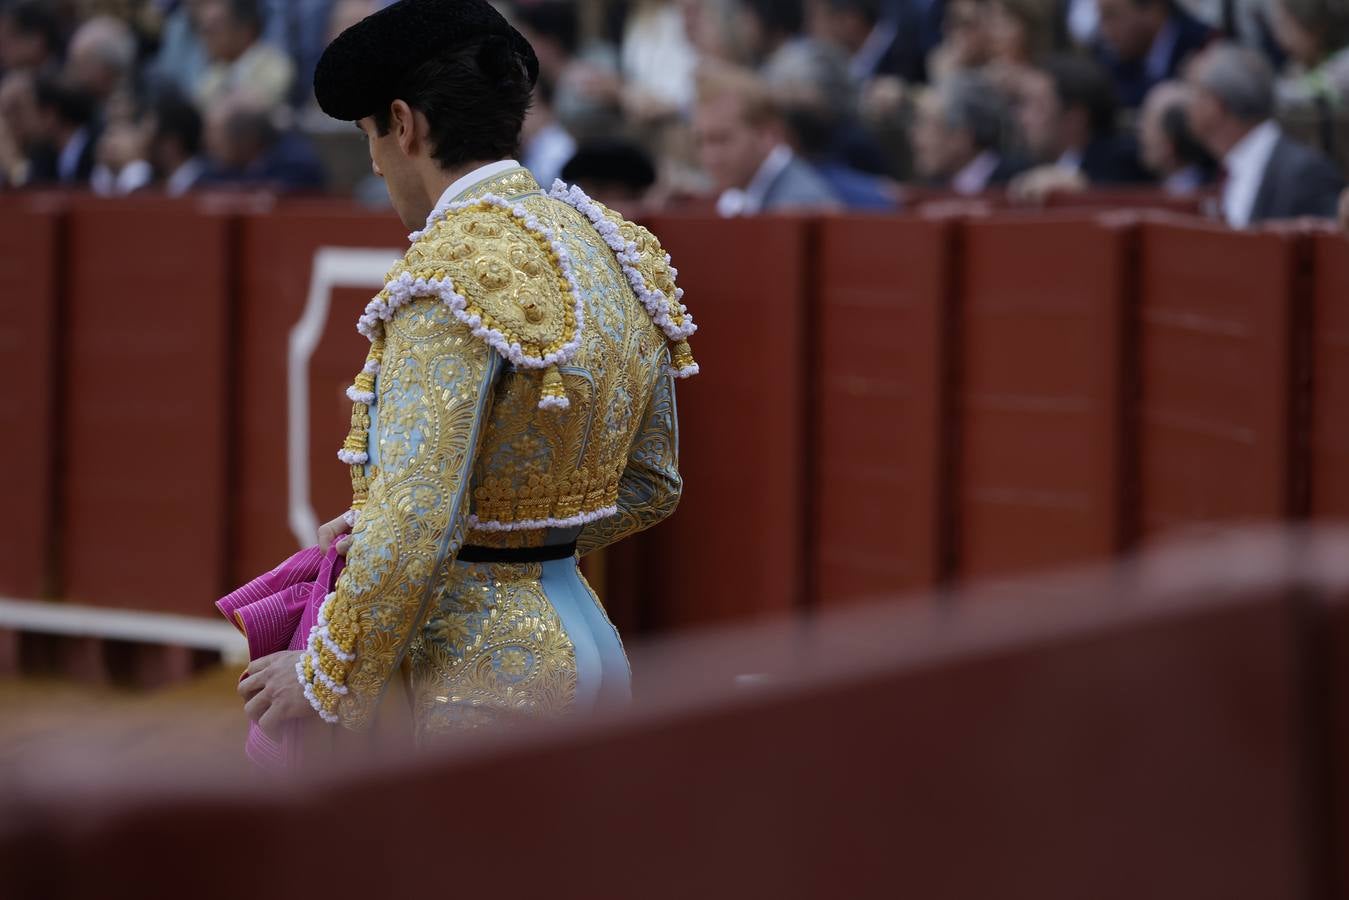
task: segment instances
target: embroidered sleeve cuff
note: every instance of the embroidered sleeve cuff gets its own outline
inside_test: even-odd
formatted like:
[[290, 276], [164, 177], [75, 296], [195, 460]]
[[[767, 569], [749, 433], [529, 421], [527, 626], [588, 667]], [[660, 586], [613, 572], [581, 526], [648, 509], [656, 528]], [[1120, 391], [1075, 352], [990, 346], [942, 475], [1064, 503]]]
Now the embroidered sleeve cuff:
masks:
[[354, 656], [354, 633], [337, 607], [337, 594], [332, 592], [320, 607], [317, 623], [311, 630], [307, 647], [296, 664], [296, 672], [306, 698], [324, 721], [334, 725], [339, 721], [338, 706], [341, 698], [349, 693], [346, 681]]

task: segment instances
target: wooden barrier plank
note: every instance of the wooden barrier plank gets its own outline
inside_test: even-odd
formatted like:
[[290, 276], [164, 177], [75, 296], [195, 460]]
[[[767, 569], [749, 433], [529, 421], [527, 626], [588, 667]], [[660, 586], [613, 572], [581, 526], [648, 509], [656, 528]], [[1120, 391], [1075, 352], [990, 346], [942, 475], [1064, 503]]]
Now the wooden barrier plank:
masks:
[[1142, 225], [1140, 273], [1140, 444], [1141, 529], [1148, 535], [1193, 523], [1220, 520], [1282, 518], [1294, 511], [1293, 407], [1291, 390], [1297, 238], [1287, 233], [1231, 231], [1214, 226], [1176, 222], [1150, 222]]
[[[682, 638], [636, 659], [657, 687], [625, 720], [574, 724], [559, 736], [456, 747], [459, 757], [380, 767], [356, 780], [327, 778], [292, 793], [268, 784], [243, 788], [223, 779], [154, 783], [144, 800], [128, 799], [123, 771], [69, 790], [56, 763], [28, 776], [0, 842], [3, 883], [24, 884], [44, 864], [46, 897], [87, 897], [106, 884], [133, 884], [152, 895], [218, 863], [219, 847], [246, 831], [253, 843], [246, 864], [213, 867], [208, 896], [292, 897], [306, 890], [337, 898], [425, 891], [428, 866], [367, 864], [367, 860], [456, 858], [474, 863], [452, 868], [456, 892], [498, 891], [508, 870], [512, 894], [665, 898], [696, 896], [1030, 898], [1041, 900], [1254, 900], [1319, 896], [1310, 843], [1323, 837], [1304, 815], [1306, 793], [1325, 788], [1308, 778], [1309, 732], [1300, 716], [1306, 683], [1294, 637], [1304, 606], [1289, 599], [1302, 548], [1283, 533], [1153, 556], [1134, 568], [1020, 583], [993, 599], [962, 595], [949, 611], [911, 605], [823, 612], [810, 621]], [[334, 830], [315, 823], [344, 822], [363, 848], [359, 860], [333, 856]], [[767, 674], [770, 690], [735, 690], [727, 681], [745, 667]], [[52, 799], [41, 794], [43, 782], [65, 789]], [[527, 842], [531, 864], [520, 868], [521, 839]], [[1349, 555], [1342, 537], [1332, 551]]]
[[143, 200], [113, 201], [90, 198], [72, 206], [67, 266], [69, 319], [63, 336], [66, 352], [64, 538], [65, 596], [78, 602], [209, 615], [223, 585], [226, 518], [226, 463], [240, 451], [227, 429], [230, 258], [229, 219], [202, 214], [193, 204]]
[[49, 199], [9, 196], [0, 201], [0, 353], [11, 372], [12, 388], [0, 410], [0, 433], [6, 434], [11, 473], [6, 489], [5, 513], [0, 524], [0, 594], [29, 598], [47, 597], [55, 586], [52, 560], [55, 501], [55, 431], [58, 378], [56, 332], [58, 319], [57, 252], [61, 221], [60, 208]]
[[[351, 402], [344, 393], [363, 363], [370, 344], [355, 331], [355, 323], [366, 303], [381, 288], [384, 272], [356, 258], [354, 271], [372, 280], [364, 286], [339, 286], [315, 292], [315, 301], [327, 304], [326, 312], [312, 324], [315, 343], [303, 383], [309, 409], [307, 421], [291, 423], [289, 411], [289, 364], [292, 336], [301, 325], [312, 289], [323, 274], [352, 264], [353, 254], [384, 251], [392, 260], [407, 249], [406, 231], [391, 213], [377, 216], [354, 210], [348, 203], [316, 208], [314, 201], [295, 202], [265, 214], [246, 216], [241, 223], [239, 259], [239, 339], [237, 347], [237, 440], [240, 452], [235, 464], [230, 567], [230, 584], [241, 584], [270, 569], [299, 548], [300, 542], [290, 526], [288, 449], [297, 427], [307, 439], [309, 477], [303, 488], [320, 523], [340, 514], [351, 501], [349, 470], [335, 458], [350, 426]], [[320, 264], [317, 254], [322, 247], [330, 251]]]
[[650, 224], [680, 271], [680, 282], [700, 329], [691, 342], [703, 374], [678, 384], [681, 470], [686, 484], [680, 507], [669, 521], [606, 552], [615, 570], [634, 573], [623, 585], [610, 578], [610, 594], [630, 592], [622, 603], [636, 602], [646, 627], [671, 627], [780, 610], [804, 603], [807, 583], [805, 414], [809, 381], [804, 365], [806, 297], [811, 222], [797, 218], [742, 220], [669, 218]]
[[1326, 234], [1315, 237], [1313, 255], [1312, 338], [1313, 342], [1310, 501], [1311, 515], [1319, 517], [1349, 517], [1349, 414], [1349, 312], [1349, 243], [1343, 236]]
[[947, 548], [942, 503], [946, 498], [946, 463], [953, 449], [945, 443], [949, 396], [948, 298], [954, 225], [919, 219], [855, 218], [826, 219], [821, 226], [811, 331], [818, 346], [815, 399], [810, 411], [816, 452], [812, 483], [818, 524], [815, 533], [817, 602], [832, 604], [933, 586], [943, 575]]
[[1131, 231], [1087, 218], [1042, 217], [972, 220], [965, 225], [960, 316], [960, 434], [958, 494], [959, 575], [974, 577], [1109, 557], [1127, 541], [1122, 488], [1127, 478], [1122, 407], [1127, 359], [1128, 266]]

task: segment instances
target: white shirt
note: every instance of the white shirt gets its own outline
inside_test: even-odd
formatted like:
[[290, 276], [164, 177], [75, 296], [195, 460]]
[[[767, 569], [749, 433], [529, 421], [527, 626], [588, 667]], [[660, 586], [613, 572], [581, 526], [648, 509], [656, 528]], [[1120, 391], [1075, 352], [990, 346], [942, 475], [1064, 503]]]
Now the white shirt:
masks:
[[167, 179], [165, 186], [166, 193], [171, 197], [179, 197], [186, 193], [194, 187], [205, 171], [205, 165], [201, 159], [194, 157], [183, 162]]
[[576, 153], [577, 143], [567, 130], [556, 122], [550, 122], [535, 135], [524, 151], [524, 162], [541, 186], [549, 187], [560, 176], [563, 169]]
[[792, 162], [794, 155], [790, 148], [779, 143], [767, 156], [745, 189], [734, 188], [728, 189], [717, 200], [717, 210], [720, 216], [727, 218], [742, 216], [757, 215], [762, 211], [767, 192], [773, 183]]
[[1251, 130], [1229, 150], [1224, 159], [1227, 177], [1222, 193], [1222, 216], [1229, 226], [1242, 229], [1249, 224], [1258, 192], [1271, 156], [1281, 135], [1279, 127], [1271, 120], [1267, 120]]
[[88, 127], [82, 127], [73, 134], [60, 151], [57, 168], [58, 177], [61, 182], [69, 183], [77, 180], [80, 159], [91, 139], [92, 135]]
[[1000, 162], [999, 155], [990, 150], [982, 152], [958, 171], [951, 180], [951, 187], [956, 193], [969, 196], [983, 192]]

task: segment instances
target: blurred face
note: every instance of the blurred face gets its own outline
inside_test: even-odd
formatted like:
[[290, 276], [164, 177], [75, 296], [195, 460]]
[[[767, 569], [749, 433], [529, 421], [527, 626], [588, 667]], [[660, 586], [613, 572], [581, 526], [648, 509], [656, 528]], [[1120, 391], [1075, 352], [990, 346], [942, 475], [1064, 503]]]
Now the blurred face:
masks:
[[1029, 149], [1038, 161], [1046, 162], [1054, 160], [1062, 151], [1060, 121], [1062, 112], [1052, 79], [1044, 72], [1034, 72], [1023, 79], [1020, 90], [1017, 118]]
[[1178, 102], [1176, 98], [1163, 96], [1155, 91], [1149, 95], [1142, 108], [1138, 124], [1141, 160], [1148, 170], [1159, 175], [1166, 175], [1175, 170], [1177, 164], [1171, 140], [1167, 136], [1162, 124], [1163, 115]]
[[919, 175], [926, 179], [937, 180], [948, 180], [977, 155], [973, 144], [968, 133], [950, 126], [943, 113], [940, 94], [928, 91], [919, 102], [912, 136], [915, 167]]
[[1143, 59], [1166, 18], [1163, 5], [1158, 3], [1139, 6], [1137, 0], [1097, 0], [1100, 33], [1104, 41], [1120, 59], [1130, 61]]
[[997, 60], [1012, 63], [1029, 63], [1028, 37], [1025, 24], [1018, 18], [1010, 13], [1004, 3], [995, 2], [990, 5], [987, 28], [989, 46], [992, 57]]
[[989, 60], [992, 51], [989, 18], [986, 4], [975, 0], [954, 0], [947, 7], [943, 25], [943, 43], [951, 52], [953, 60], [959, 66], [969, 68], [981, 66]]
[[1319, 38], [1295, 19], [1288, 11], [1284, 3], [1276, 1], [1269, 5], [1272, 12], [1271, 25], [1277, 43], [1293, 60], [1305, 66], [1313, 66], [1318, 65], [1324, 55]]
[[1225, 116], [1221, 103], [1215, 95], [1203, 87], [1196, 87], [1187, 106], [1187, 121], [1196, 139], [1217, 158], [1223, 157], [1228, 149], [1217, 142], [1217, 136], [1222, 129]]
[[761, 165], [778, 142], [779, 137], [774, 128], [752, 125], [746, 121], [742, 102], [736, 97], [722, 96], [700, 103], [696, 111], [694, 125], [701, 164], [719, 190], [747, 187]]
[[214, 62], [231, 62], [240, 57], [252, 42], [253, 36], [250, 31], [234, 21], [226, 4], [217, 2], [207, 2], [199, 8], [197, 19], [197, 31], [208, 59]]
[[46, 61], [48, 50], [45, 39], [41, 35], [32, 33], [24, 34], [17, 29], [9, 16], [0, 16], [0, 68], [7, 71], [22, 69], [37, 69]]
[[29, 147], [40, 138], [40, 126], [33, 77], [26, 72], [16, 71], [8, 74], [0, 82], [0, 115], [10, 132], [21, 147]]

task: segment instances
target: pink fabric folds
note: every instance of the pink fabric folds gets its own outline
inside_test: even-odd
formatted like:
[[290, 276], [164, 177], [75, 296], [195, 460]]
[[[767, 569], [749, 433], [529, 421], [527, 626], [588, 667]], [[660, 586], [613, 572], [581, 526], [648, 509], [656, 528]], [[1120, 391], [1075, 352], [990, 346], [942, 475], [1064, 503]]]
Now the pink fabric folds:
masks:
[[[216, 606], [227, 619], [245, 635], [251, 661], [281, 651], [303, 649], [325, 598], [333, 589], [346, 560], [333, 547], [326, 555], [315, 546], [296, 554], [277, 567], [217, 601]], [[303, 758], [302, 738], [304, 721], [286, 722], [279, 741], [271, 739], [252, 721], [245, 744], [245, 754], [253, 763], [266, 770], [278, 772], [299, 768]]]

